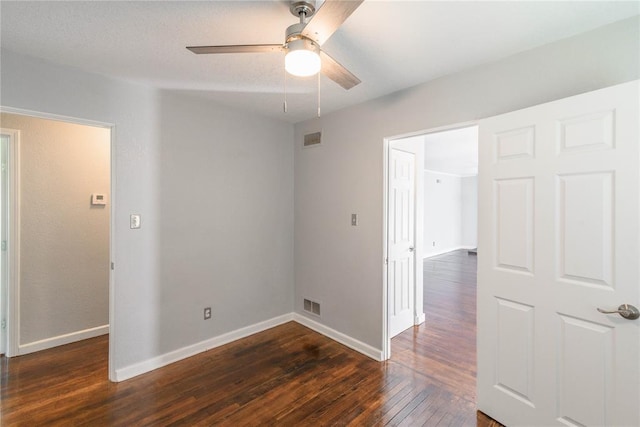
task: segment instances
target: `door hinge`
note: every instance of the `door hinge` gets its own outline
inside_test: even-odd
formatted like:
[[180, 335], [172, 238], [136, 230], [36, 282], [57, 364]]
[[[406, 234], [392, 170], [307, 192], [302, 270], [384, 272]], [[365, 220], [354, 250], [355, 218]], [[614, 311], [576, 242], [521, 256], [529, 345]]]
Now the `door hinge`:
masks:
[[111, 262], [111, 270], [114, 270], [115, 269], [115, 265], [114, 262]]
[[385, 265], [388, 265], [388, 258], [385, 258]]
[[0, 247], [1, 251], [6, 251], [7, 249], [7, 242], [6, 240], [2, 240], [1, 245], [0, 243]]
[[5, 328], [6, 330], [6, 319], [2, 319], [0, 323], [0, 328], [4, 330]]

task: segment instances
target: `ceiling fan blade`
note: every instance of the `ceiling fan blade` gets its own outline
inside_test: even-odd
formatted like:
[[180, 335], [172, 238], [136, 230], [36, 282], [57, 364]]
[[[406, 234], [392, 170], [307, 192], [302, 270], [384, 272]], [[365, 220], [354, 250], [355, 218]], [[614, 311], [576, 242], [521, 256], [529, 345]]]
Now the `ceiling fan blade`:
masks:
[[303, 30], [301, 34], [315, 41], [321, 46], [360, 5], [365, 0], [326, 0], [312, 17]]
[[196, 54], [211, 54], [234, 53], [260, 53], [279, 52], [284, 51], [284, 47], [279, 44], [263, 44], [259, 45], [233, 45], [211, 46], [193, 46], [186, 48]]
[[348, 90], [362, 82], [360, 80], [343, 66], [323, 51], [320, 52], [321, 62], [321, 72], [326, 76], [347, 90]]

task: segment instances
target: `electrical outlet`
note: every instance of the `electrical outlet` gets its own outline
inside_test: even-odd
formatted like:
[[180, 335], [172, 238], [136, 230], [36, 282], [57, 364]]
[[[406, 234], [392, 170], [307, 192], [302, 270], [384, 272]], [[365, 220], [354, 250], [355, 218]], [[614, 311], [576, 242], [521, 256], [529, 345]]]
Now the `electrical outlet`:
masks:
[[211, 318], [212, 316], [212, 311], [211, 307], [206, 307], [208, 308], [204, 308], [204, 319], [206, 320]]
[[139, 214], [131, 214], [130, 217], [130, 228], [133, 229], [139, 229], [141, 226], [141, 215]]

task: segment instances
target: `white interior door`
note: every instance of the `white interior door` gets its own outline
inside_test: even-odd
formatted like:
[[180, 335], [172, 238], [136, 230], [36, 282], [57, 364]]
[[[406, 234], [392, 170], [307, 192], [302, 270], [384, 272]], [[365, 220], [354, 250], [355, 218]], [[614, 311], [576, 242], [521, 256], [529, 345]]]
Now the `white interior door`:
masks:
[[628, 320], [617, 314], [601, 314], [596, 308], [615, 310], [621, 303], [640, 307], [639, 230], [639, 101], [640, 85], [635, 81], [480, 121], [478, 313], [478, 409], [507, 425], [566, 426], [640, 426], [640, 320]]
[[390, 338], [414, 325], [415, 243], [415, 154], [391, 147], [389, 151], [388, 248], [388, 267], [387, 271], [389, 335]]

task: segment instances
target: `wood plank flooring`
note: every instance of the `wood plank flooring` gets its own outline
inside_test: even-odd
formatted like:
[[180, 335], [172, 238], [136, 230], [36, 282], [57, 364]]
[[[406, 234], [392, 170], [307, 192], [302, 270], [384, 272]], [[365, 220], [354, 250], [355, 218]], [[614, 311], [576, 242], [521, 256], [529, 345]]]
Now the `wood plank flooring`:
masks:
[[468, 255], [466, 250], [460, 250], [424, 260], [424, 299], [425, 323], [406, 331], [392, 340], [392, 360], [427, 375], [443, 387], [470, 402], [475, 403], [476, 351], [476, 279], [477, 255]]
[[[392, 360], [382, 363], [376, 362], [296, 323], [291, 322], [120, 383], [110, 383], [107, 379], [108, 336], [104, 336], [17, 358], [0, 358], [0, 424], [4, 426], [22, 425], [153, 426], [176, 425], [203, 426], [218, 425], [241, 426], [273, 425], [290, 426], [320, 425], [475, 426], [499, 426], [475, 410], [475, 274], [474, 259], [466, 257], [466, 253], [453, 253], [449, 261], [444, 257], [433, 258], [426, 264], [425, 308], [428, 322], [404, 332], [392, 341]], [[456, 271], [455, 263], [463, 267]]]

